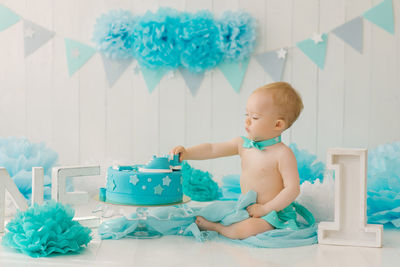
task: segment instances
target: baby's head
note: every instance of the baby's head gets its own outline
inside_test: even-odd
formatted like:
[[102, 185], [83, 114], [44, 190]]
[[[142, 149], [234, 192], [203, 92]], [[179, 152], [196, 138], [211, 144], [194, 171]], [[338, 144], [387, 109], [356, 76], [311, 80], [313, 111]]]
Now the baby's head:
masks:
[[247, 101], [245, 127], [251, 139], [258, 141], [272, 138], [279, 135], [293, 124], [299, 116], [303, 108], [302, 99], [298, 93], [289, 83], [283, 82], [277, 82], [262, 86], [253, 92]]

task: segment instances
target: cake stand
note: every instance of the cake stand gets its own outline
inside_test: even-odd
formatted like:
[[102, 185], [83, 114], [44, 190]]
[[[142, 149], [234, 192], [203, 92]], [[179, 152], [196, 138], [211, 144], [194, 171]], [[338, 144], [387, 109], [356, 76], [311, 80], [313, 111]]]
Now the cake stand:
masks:
[[182, 201], [180, 202], [166, 204], [158, 205], [136, 205], [124, 204], [115, 202], [105, 201], [100, 200], [98, 196], [95, 197], [95, 200], [103, 203], [115, 206], [121, 207], [136, 207], [136, 213], [138, 217], [133, 219], [125, 216], [128, 220], [138, 220], [138, 225], [134, 232], [127, 235], [127, 238], [142, 239], [150, 239], [159, 238], [163, 235], [156, 231], [152, 230], [147, 227], [147, 220], [149, 216], [149, 208], [155, 207], [170, 206], [178, 206], [184, 210], [187, 215], [191, 214], [193, 211], [185, 204], [191, 201], [190, 197], [183, 195]]

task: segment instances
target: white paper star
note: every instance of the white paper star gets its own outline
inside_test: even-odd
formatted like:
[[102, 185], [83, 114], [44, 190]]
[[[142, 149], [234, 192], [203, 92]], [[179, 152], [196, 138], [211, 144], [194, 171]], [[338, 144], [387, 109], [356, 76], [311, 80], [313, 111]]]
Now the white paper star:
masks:
[[321, 42], [325, 42], [324, 41], [322, 38], [322, 34], [316, 33], [314, 33], [312, 38], [311, 39], [315, 42], [313, 43], [317, 44]]
[[277, 51], [277, 55], [279, 59], [285, 59], [287, 52], [288, 51], [283, 48], [282, 48]]
[[169, 186], [169, 185], [171, 181], [171, 179], [167, 176], [162, 179], [163, 181], [163, 185], [168, 186]]
[[34, 34], [35, 36], [35, 31], [30, 27], [28, 27], [26, 28], [24, 33], [25, 37], [33, 38]]
[[145, 184], [144, 186], [143, 184], [142, 189], [145, 190], [146, 188]]
[[161, 195], [163, 190], [164, 190], [161, 186], [160, 184], [155, 187], [154, 188], [154, 194], [156, 194]]
[[71, 53], [72, 57], [75, 58], [79, 58], [80, 57], [80, 53], [78, 49], [74, 49]]
[[130, 176], [130, 181], [129, 182], [134, 185], [136, 186], [136, 185], [139, 181], [138, 177], [136, 176], [138, 175], [132, 175], [134, 176]]

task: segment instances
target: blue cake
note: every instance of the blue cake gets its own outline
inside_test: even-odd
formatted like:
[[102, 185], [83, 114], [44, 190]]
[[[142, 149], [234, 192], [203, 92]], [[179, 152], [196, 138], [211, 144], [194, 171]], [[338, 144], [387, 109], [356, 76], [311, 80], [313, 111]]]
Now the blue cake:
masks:
[[101, 201], [118, 204], [139, 205], [159, 205], [177, 203], [181, 202], [183, 197], [181, 166], [179, 162], [179, 155], [175, 155], [171, 161], [168, 157], [159, 157], [153, 156], [152, 160], [146, 165], [118, 166], [109, 167], [107, 171], [107, 181], [106, 188], [101, 188], [99, 197]]

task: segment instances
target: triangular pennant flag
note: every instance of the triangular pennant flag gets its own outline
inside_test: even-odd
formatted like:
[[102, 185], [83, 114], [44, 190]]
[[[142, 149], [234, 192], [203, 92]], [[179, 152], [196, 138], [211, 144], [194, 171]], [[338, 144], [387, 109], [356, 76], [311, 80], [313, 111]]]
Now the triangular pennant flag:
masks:
[[148, 88], [149, 92], [152, 93], [155, 88], [159, 82], [160, 82], [163, 77], [170, 69], [161, 67], [156, 69], [149, 69], [141, 66], [140, 69], [142, 73], [144, 79]]
[[[327, 41], [327, 35], [325, 34], [320, 35], [322, 36], [314, 36], [313, 39], [310, 38], [299, 42], [295, 45], [308, 57], [321, 69], [325, 68], [324, 67], [326, 53]], [[317, 37], [321, 38], [317, 41], [316, 42]]]
[[204, 72], [200, 73], [194, 73], [185, 68], [180, 68], [180, 73], [181, 73], [183, 78], [193, 97], [194, 96], [195, 96], [204, 78]]
[[0, 31], [2, 31], [18, 22], [20, 19], [20, 17], [9, 9], [1, 5], [0, 6]]
[[264, 71], [268, 73], [274, 82], [275, 81], [281, 81], [282, 75], [286, 60], [286, 50], [282, 49], [278, 49], [280, 50], [275, 50], [271, 51], [261, 54], [256, 55], [255, 57], [257, 62], [263, 67]]
[[38, 25], [26, 20], [24, 20], [24, 27], [23, 25], [24, 37], [25, 57], [29, 56], [31, 54], [43, 45], [48, 41], [54, 36], [54, 32], [48, 30]]
[[388, 32], [392, 34], [394, 34], [394, 26], [393, 9], [393, 5], [392, 0], [384, 0], [384, 1], [365, 12], [363, 15], [366, 19], [387, 31]]
[[233, 63], [224, 62], [218, 65], [218, 67], [235, 91], [238, 92], [240, 91], [240, 88], [246, 72], [250, 58], [249, 58], [239, 62], [231, 62]]
[[65, 41], [67, 58], [68, 67], [70, 76], [71, 76], [79, 69], [93, 56], [96, 51], [95, 49], [89, 46], [73, 40], [66, 38], [65, 37]]
[[334, 29], [332, 32], [356, 50], [361, 53], [362, 53], [363, 47], [363, 22], [362, 17], [358, 17]]
[[108, 81], [109, 87], [112, 87], [115, 83], [129, 66], [131, 63], [133, 59], [125, 59], [117, 60], [109, 58], [103, 54], [101, 54], [102, 59], [106, 75]]

